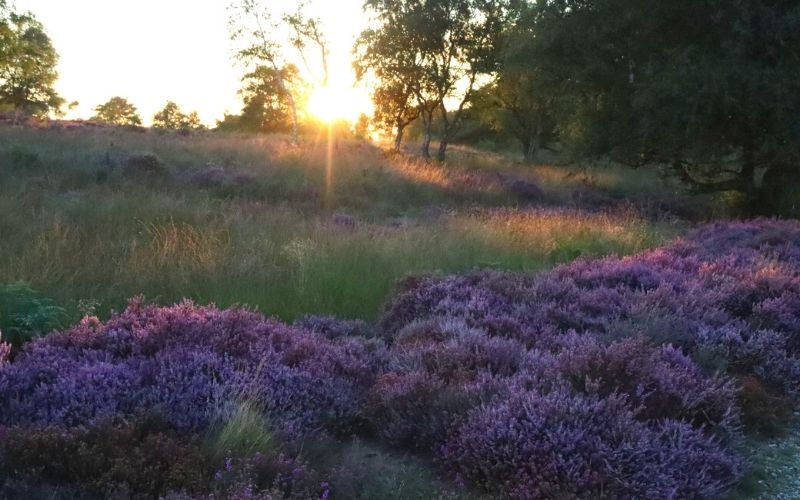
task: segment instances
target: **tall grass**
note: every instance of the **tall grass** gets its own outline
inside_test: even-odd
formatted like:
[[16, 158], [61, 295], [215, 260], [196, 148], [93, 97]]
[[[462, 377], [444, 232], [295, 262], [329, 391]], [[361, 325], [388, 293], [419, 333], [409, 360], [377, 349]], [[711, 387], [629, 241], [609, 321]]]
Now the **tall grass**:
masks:
[[[365, 143], [340, 140], [334, 155], [334, 175], [329, 185], [326, 180], [325, 144], [309, 137], [304, 148], [295, 148], [279, 137], [261, 138], [211, 135], [185, 136], [113, 131], [41, 131], [0, 128], [0, 283], [24, 282], [56, 300], [76, 317], [85, 303], [99, 304], [100, 314], [122, 307], [128, 297], [139, 294], [164, 304], [186, 297], [223, 306], [243, 303], [288, 320], [307, 313], [328, 313], [346, 317], [374, 318], [397, 279], [414, 272], [457, 272], [477, 267], [537, 270], [584, 255], [626, 254], [656, 245], [681, 229], [672, 222], [646, 220], [633, 210], [589, 213], [573, 209], [527, 209], [483, 177], [465, 177], [458, 165], [444, 169], [386, 155]], [[152, 151], [165, 163], [170, 176], [154, 183], [120, 177], [119, 172], [128, 154]], [[191, 174], [210, 164], [249, 176], [246, 185], [197, 187], [191, 183]], [[336, 213], [351, 214], [354, 224], [337, 223]], [[502, 168], [495, 157], [486, 160], [491, 168]]]

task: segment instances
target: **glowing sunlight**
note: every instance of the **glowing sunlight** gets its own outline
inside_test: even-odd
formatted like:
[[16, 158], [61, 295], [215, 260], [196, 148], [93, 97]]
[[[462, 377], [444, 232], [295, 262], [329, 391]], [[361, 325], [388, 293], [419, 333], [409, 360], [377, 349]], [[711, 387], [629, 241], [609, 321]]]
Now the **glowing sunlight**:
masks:
[[313, 91], [306, 106], [306, 111], [313, 117], [326, 123], [330, 123], [339, 120], [345, 120], [353, 123], [365, 109], [369, 101], [369, 97], [365, 94], [359, 92], [352, 88], [323, 87]]

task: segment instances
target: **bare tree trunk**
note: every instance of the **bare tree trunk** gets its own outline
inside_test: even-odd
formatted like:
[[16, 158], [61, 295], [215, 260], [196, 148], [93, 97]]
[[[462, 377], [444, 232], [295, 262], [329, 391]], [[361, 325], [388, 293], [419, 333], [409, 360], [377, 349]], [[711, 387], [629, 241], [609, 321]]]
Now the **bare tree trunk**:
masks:
[[439, 144], [437, 156], [437, 162], [443, 163], [446, 159], [446, 154], [449, 142], [447, 138], [442, 138]]
[[430, 152], [430, 145], [432, 137], [432, 113], [423, 113], [424, 129], [424, 135], [423, 140], [420, 151], [423, 158], [427, 159], [431, 159]]
[[396, 131], [395, 139], [394, 144], [394, 152], [400, 152], [401, 150], [405, 127], [398, 124]]
[[288, 92], [290, 106], [292, 111], [292, 140], [295, 145], [299, 145], [299, 137], [298, 116], [296, 104], [294, 97], [291, 92]]
[[755, 194], [755, 178], [756, 160], [755, 162], [753, 147], [748, 145], [744, 147], [742, 169], [739, 174], [739, 178], [742, 185], [743, 190], [749, 197], [753, 197]]
[[526, 162], [531, 163], [535, 160], [537, 152], [538, 152], [542, 145], [542, 139], [543, 129], [541, 123], [538, 123], [535, 132], [531, 134], [531, 137], [527, 140], [524, 153], [524, 158]]

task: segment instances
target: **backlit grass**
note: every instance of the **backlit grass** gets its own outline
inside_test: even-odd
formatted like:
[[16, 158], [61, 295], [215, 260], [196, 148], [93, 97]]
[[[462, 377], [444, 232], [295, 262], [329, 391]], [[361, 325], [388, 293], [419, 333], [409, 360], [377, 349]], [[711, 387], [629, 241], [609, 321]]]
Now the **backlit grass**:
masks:
[[[422, 164], [399, 157], [388, 157], [365, 143], [340, 140], [335, 150], [333, 180], [326, 181], [325, 144], [310, 136], [302, 149], [294, 148], [278, 137], [261, 138], [202, 135], [193, 137], [116, 131], [46, 131], [2, 129], [0, 180], [0, 283], [25, 282], [63, 305], [74, 317], [82, 314], [80, 304], [94, 303], [101, 314], [123, 306], [127, 298], [140, 294], [165, 305], [186, 297], [223, 306], [243, 303], [288, 320], [307, 313], [329, 313], [344, 317], [374, 318], [398, 279], [415, 272], [458, 272], [478, 267], [526, 270], [542, 269], [586, 255], [626, 254], [659, 244], [679, 231], [675, 224], [644, 219], [632, 210], [589, 212], [572, 209], [525, 207], [491, 183], [491, 177], [463, 173], [463, 169]], [[127, 179], [118, 174], [128, 155], [144, 151], [153, 152], [162, 160], [169, 175], [155, 180]], [[246, 185], [198, 187], [191, 183], [192, 173], [210, 164], [249, 176]], [[490, 157], [491, 168], [498, 168], [498, 159]]]

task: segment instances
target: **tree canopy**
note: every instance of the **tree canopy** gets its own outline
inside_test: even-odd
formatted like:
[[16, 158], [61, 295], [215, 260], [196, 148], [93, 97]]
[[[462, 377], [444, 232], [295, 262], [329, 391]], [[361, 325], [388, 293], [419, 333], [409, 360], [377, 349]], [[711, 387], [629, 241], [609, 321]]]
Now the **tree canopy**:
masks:
[[51, 112], [58, 112], [65, 101], [53, 88], [58, 76], [56, 69], [58, 55], [42, 24], [31, 13], [15, 13], [4, 1], [0, 6], [0, 110], [14, 111], [35, 116], [44, 116]]
[[197, 112], [194, 111], [188, 114], [183, 113], [177, 103], [169, 100], [162, 109], [153, 116], [153, 127], [156, 128], [170, 130], [194, 130], [204, 128]]
[[143, 123], [136, 107], [123, 97], [116, 96], [111, 98], [106, 103], [99, 105], [95, 108], [95, 115], [92, 120], [108, 124], [120, 126], [138, 126]]
[[535, 61], [536, 73], [561, 83], [553, 95], [560, 98], [563, 112], [559, 126], [563, 139], [590, 156], [604, 155], [634, 165], [659, 163], [672, 166], [688, 182], [706, 189], [737, 189], [751, 194], [756, 186], [756, 170], [761, 168], [777, 172], [797, 167], [800, 151], [800, 29], [800, 3], [787, 1], [755, 0], [732, 2], [725, 0], [663, 2], [658, 0], [629, 1], [623, 0], [536, 0], [526, 14], [532, 30], [524, 52], [528, 60]]
[[[417, 112], [424, 124], [424, 135], [421, 152], [424, 157], [430, 157], [429, 147], [434, 119], [438, 115], [443, 125], [437, 159], [444, 161], [447, 147], [459, 126], [465, 109], [470, 103], [480, 76], [492, 73], [495, 68], [499, 36], [507, 8], [502, 0], [368, 0], [365, 5], [375, 19], [375, 25], [362, 32], [356, 45], [356, 68], [359, 75], [371, 74], [377, 82], [375, 94], [376, 118], [379, 123], [394, 122], [399, 144], [406, 121]], [[414, 112], [409, 108], [412, 97]]]
[[243, 85], [239, 92], [244, 104], [241, 115], [228, 115], [217, 125], [220, 130], [255, 132], [264, 133], [283, 133], [292, 131], [294, 127], [294, 115], [293, 104], [300, 95], [298, 77], [298, 69], [294, 66], [290, 65], [278, 71], [268, 66], [258, 66], [252, 71], [246, 74], [242, 79]]

